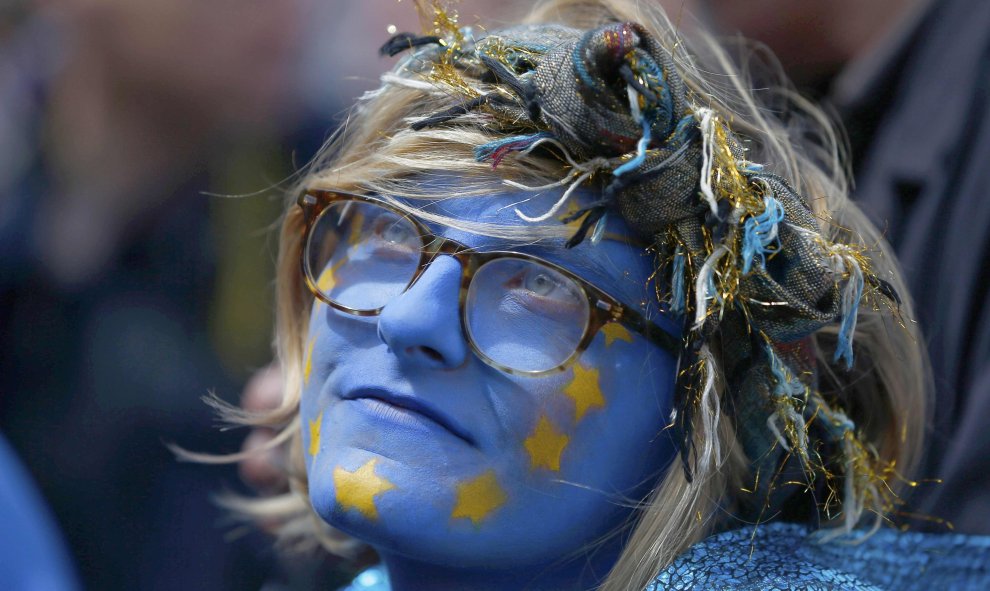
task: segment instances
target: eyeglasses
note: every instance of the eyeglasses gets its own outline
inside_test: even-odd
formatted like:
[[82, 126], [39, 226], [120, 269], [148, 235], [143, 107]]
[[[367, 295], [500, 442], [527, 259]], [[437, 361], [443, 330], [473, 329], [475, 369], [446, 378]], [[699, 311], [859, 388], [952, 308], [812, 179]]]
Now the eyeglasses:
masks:
[[398, 208], [372, 197], [341, 192], [309, 189], [297, 200], [304, 213], [306, 228], [303, 236], [302, 272], [313, 295], [335, 309], [356, 316], [378, 316], [389, 303], [412, 286], [437, 256], [448, 255], [457, 259], [463, 269], [459, 298], [460, 313], [466, 339], [474, 353], [487, 364], [509, 374], [535, 376], [563, 371], [587, 349], [597, 332], [609, 323], [618, 322], [677, 356], [681, 347], [681, 340], [565, 268], [522, 252], [474, 252], [465, 245], [432, 233], [424, 224]]

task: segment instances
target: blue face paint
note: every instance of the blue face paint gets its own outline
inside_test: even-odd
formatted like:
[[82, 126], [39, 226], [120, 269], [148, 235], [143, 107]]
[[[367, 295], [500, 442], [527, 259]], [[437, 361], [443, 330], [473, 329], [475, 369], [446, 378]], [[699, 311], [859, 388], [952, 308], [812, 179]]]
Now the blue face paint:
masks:
[[[375, 546], [392, 571], [409, 567], [438, 570], [456, 565], [460, 586], [469, 588], [472, 575], [490, 580], [494, 571], [521, 573], [559, 571], [562, 557], [587, 547], [628, 519], [627, 500], [640, 498], [654, 486], [676, 452], [664, 429], [670, 413], [675, 361], [669, 354], [616, 324], [600, 332], [575, 365], [563, 373], [539, 378], [511, 376], [482, 363], [471, 351], [461, 326], [458, 302], [462, 271], [457, 260], [443, 255], [432, 263], [415, 285], [388, 303], [378, 317], [349, 316], [324, 305], [315, 305], [310, 322], [311, 359], [301, 407], [311, 503], [327, 522]], [[639, 247], [606, 238], [596, 246], [586, 243], [567, 251], [560, 239], [517, 248], [563, 266], [632, 306], [654, 299], [648, 286], [653, 259]], [[508, 206], [532, 195], [509, 193], [491, 197], [441, 201], [427, 207], [432, 212], [458, 218], [524, 226]], [[481, 250], [510, 250], [504, 242], [435, 226], [434, 232]], [[486, 328], [496, 335], [504, 329], [494, 305], [472, 325], [480, 341]], [[544, 322], [534, 313], [532, 330], [554, 330], [560, 302], [551, 301]], [[531, 200], [534, 211], [550, 207], [556, 194]], [[553, 284], [538, 286], [542, 294], [555, 295]], [[608, 232], [624, 232], [613, 220]], [[582, 556], [574, 568], [588, 566]], [[614, 547], [605, 554], [614, 560]]]

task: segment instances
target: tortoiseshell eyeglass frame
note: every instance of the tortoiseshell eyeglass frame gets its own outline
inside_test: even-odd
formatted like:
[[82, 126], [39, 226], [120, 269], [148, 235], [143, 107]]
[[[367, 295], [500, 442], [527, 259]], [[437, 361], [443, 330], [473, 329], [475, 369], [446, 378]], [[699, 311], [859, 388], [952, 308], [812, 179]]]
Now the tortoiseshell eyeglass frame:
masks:
[[[301, 252], [302, 273], [307, 286], [314, 296], [333, 308], [350, 315], [367, 317], [379, 315], [385, 306], [373, 309], [355, 309], [338, 303], [318, 287], [318, 281], [309, 265], [309, 247], [311, 232], [322, 214], [333, 204], [345, 201], [355, 201], [376, 205], [410, 221], [418, 229], [421, 240], [420, 258], [417, 269], [403, 291], [408, 290], [419, 278], [434, 259], [442, 254], [454, 257], [462, 267], [459, 297], [459, 310], [462, 328], [469, 346], [477, 357], [487, 364], [507, 374], [536, 377], [562, 372], [572, 365], [589, 346], [598, 331], [611, 322], [618, 322], [678, 358], [683, 340], [647, 319], [643, 315], [571, 271], [556, 264], [526, 253], [507, 251], [477, 252], [458, 242], [435, 234], [424, 224], [407, 212], [375, 197], [334, 190], [307, 189], [301, 194], [297, 203], [303, 212], [305, 227], [302, 237]], [[543, 370], [522, 370], [505, 366], [488, 357], [475, 342], [466, 315], [466, 302], [469, 286], [477, 270], [486, 263], [500, 258], [511, 258], [530, 261], [547, 267], [573, 281], [588, 302], [589, 317], [584, 332], [573, 353], [557, 366]]]

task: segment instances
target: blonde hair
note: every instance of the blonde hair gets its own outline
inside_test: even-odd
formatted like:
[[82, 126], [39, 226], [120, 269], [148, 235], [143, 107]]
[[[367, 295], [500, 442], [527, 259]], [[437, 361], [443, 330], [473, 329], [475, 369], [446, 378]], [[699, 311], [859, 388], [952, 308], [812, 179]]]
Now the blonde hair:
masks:
[[[656, 3], [635, 3], [624, 0], [549, 0], [538, 5], [524, 21], [528, 23], [557, 23], [584, 29], [615, 21], [637, 21], [670, 50], [693, 99], [713, 110], [749, 141], [747, 157], [788, 180], [807, 200], [821, 221], [823, 235], [839, 244], [857, 241], [870, 245], [873, 271], [892, 285], [903, 298], [899, 309], [903, 317], [912, 318], [911, 302], [889, 246], [850, 200], [837, 137], [826, 115], [783, 85], [760, 91], [760, 101], [721, 46], [701, 32], [683, 39]], [[504, 189], [503, 179], [540, 186], [563, 176], [567, 164], [538, 155], [504, 159], [496, 176], [489, 165], [475, 161], [474, 148], [492, 139], [470, 114], [451, 125], [412, 131], [409, 123], [453, 104], [455, 99], [426, 82], [403, 75], [403, 64], [384, 76], [382, 88], [363, 97], [344, 128], [316, 161], [301, 185], [415, 198], [438, 197], [430, 176], [457, 174], [461, 199]], [[641, 589], [688, 546], [723, 527], [736, 501], [749, 464], [738, 443], [731, 417], [716, 421], [721, 400], [731, 395], [716, 376], [719, 395], [707, 400], [695, 415], [694, 445], [697, 470], [690, 481], [677, 463], [668, 470], [639, 508], [624, 550], [601, 589], [610, 590]], [[879, 460], [907, 476], [914, 469], [920, 453], [930, 380], [927, 357], [913, 323], [900, 324], [890, 309], [877, 306], [861, 310], [855, 334], [859, 363], [853, 372], [831, 372], [832, 362], [820, 354], [818, 365], [822, 381], [841, 394], [848, 413]], [[291, 201], [282, 226], [277, 279], [277, 351], [286, 378], [281, 407], [262, 416], [222, 407], [225, 418], [234, 424], [274, 426], [282, 430], [275, 443], [290, 450], [289, 493], [275, 498], [227, 501], [245, 517], [280, 522], [283, 543], [306, 546], [318, 541], [333, 553], [348, 554], [356, 544], [322, 522], [309, 507], [298, 406], [302, 387], [304, 342], [312, 299], [299, 271], [303, 218]], [[505, 227], [476, 222], [422, 216], [472, 232], [528, 241], [548, 236], [568, 237], [573, 230], [560, 226]], [[881, 516], [893, 508], [875, 497], [845, 498], [847, 529], [868, 512]], [[816, 333], [815, 339], [835, 341], [837, 326]], [[465, 75], [465, 80], [483, 94], [488, 89], [482, 81]]]

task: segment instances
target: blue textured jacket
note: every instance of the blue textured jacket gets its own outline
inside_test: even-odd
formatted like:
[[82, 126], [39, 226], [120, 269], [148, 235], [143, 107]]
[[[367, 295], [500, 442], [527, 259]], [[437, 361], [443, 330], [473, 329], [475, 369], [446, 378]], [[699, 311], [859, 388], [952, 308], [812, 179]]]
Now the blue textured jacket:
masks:
[[[783, 523], [774, 523], [717, 534], [693, 546], [658, 576], [644, 591], [731, 591], [884, 591], [985, 591], [990, 588], [990, 537], [955, 534], [931, 534], [882, 530], [862, 541], [856, 538], [820, 543], [803, 526]], [[390, 591], [387, 575], [382, 567], [376, 566], [361, 573], [352, 584], [340, 591]]]

